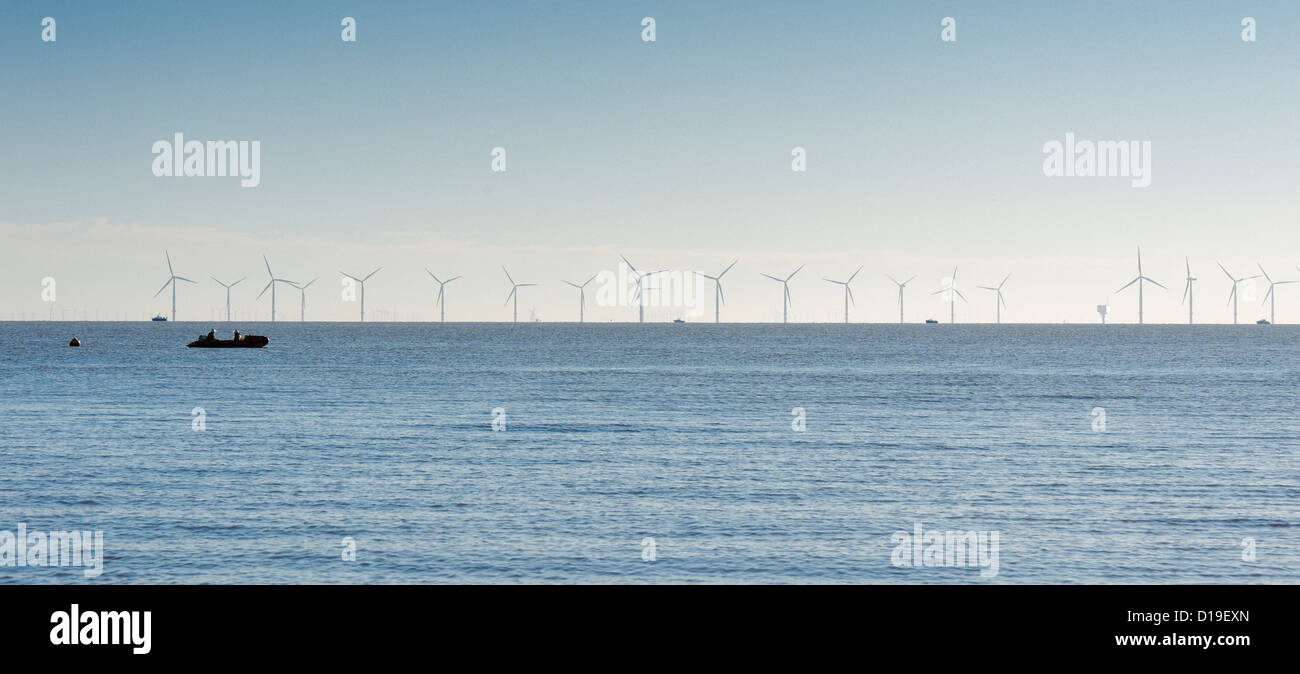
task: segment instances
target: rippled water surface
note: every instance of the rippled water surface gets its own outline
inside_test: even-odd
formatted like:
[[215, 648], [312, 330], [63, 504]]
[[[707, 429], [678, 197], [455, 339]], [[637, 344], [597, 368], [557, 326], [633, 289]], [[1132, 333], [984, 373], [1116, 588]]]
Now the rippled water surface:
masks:
[[[103, 530], [105, 537], [104, 575], [88, 582], [77, 568], [0, 567], [0, 583], [195, 583], [662, 582], [893, 583], [1293, 583], [1300, 580], [1300, 481], [1299, 328], [1288, 326], [1020, 326], [499, 324], [255, 324], [240, 329], [272, 338], [266, 350], [198, 350], [183, 345], [212, 326], [187, 323], [0, 323], [0, 530]], [[891, 534], [920, 522], [928, 530], [997, 531], [1000, 543], [998, 576], [983, 579], [977, 569], [894, 567]], [[342, 561], [342, 538], [357, 541], [357, 561]], [[805, 409], [807, 431], [792, 431], [792, 408]], [[492, 409], [504, 407], [506, 431], [494, 432]], [[1105, 408], [1106, 429], [1093, 431], [1094, 407]], [[204, 409], [206, 430], [191, 430], [195, 407]], [[646, 537], [655, 539], [655, 562], [641, 559]], [[1255, 561], [1243, 561], [1244, 539], [1254, 539]]]

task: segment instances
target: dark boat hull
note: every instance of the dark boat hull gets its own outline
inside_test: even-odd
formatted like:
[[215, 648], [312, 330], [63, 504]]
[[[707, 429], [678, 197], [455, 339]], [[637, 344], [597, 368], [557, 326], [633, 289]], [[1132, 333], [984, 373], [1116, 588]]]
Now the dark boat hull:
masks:
[[190, 348], [261, 348], [267, 345], [269, 342], [268, 338], [261, 336], [248, 335], [237, 341], [233, 340], [212, 340], [202, 339], [186, 344]]

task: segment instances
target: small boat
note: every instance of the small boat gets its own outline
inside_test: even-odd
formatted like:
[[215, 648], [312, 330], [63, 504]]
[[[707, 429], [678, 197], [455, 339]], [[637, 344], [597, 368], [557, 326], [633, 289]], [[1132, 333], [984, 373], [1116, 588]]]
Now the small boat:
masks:
[[189, 348], [261, 348], [266, 346], [270, 342], [266, 336], [246, 335], [237, 340], [227, 340], [202, 338], [186, 345]]
[[678, 324], [686, 323], [683, 319], [677, 318], [673, 320], [673, 323]]
[[152, 318], [151, 321], [156, 322], [165, 322], [169, 319], [160, 314]]
[[1266, 319], [1260, 319], [1256, 321], [1257, 325], [1268, 325], [1272, 324]]
[[925, 322], [927, 324], [936, 324], [939, 322], [936, 320], [931, 318], [927, 318]]

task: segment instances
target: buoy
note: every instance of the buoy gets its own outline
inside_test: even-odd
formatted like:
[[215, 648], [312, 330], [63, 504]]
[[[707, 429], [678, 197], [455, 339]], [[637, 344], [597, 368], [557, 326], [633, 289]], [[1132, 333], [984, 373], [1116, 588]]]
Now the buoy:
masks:
[[77, 347], [81, 346], [81, 342], [78, 340], [80, 339], [73, 337], [69, 343], [70, 348], [71, 347]]

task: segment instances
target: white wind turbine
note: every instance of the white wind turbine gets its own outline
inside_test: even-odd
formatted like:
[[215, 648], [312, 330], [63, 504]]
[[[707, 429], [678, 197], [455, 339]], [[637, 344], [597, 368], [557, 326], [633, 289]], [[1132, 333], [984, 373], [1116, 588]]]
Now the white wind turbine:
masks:
[[246, 277], [229, 284], [226, 284], [212, 276], [210, 278], [226, 289], [227, 322], [230, 322], [231, 318], [231, 310], [230, 289], [239, 283], [243, 281]]
[[319, 279], [314, 277], [311, 281], [303, 285], [291, 284], [294, 287], [300, 290], [300, 322], [305, 322], [305, 290]]
[[535, 286], [535, 283], [519, 283], [515, 282], [507, 270], [503, 266], [503, 270], [512, 285], [512, 289], [506, 299], [506, 304], [510, 303], [513, 297], [514, 303], [513, 322], [517, 323], [518, 309], [518, 289], [524, 287]]
[[789, 281], [806, 265], [801, 265], [788, 276], [783, 279], [772, 276], [765, 273], [761, 275], [778, 282], [782, 283], [783, 287], [783, 323], [788, 323], [788, 308], [792, 305], [792, 301], [788, 285]]
[[171, 284], [172, 290], [172, 315], [171, 319], [174, 323], [176, 319], [176, 281], [183, 281], [191, 283], [195, 283], [194, 281], [181, 277], [175, 275], [170, 261], [169, 252], [165, 251], [169, 272], [169, 279], [155, 294], [155, 298]]
[[1117, 290], [1116, 293], [1121, 292], [1128, 287], [1136, 283], [1138, 284], [1139, 302], [1139, 324], [1143, 324], [1144, 320], [1143, 291], [1143, 282], [1149, 282], [1163, 289], [1167, 289], [1166, 287], [1152, 279], [1143, 275], [1141, 262], [1140, 247], [1138, 247], [1138, 276], [1134, 279]]
[[956, 287], [957, 266], [955, 266], [952, 275], [948, 281], [948, 285], [932, 293], [934, 295], [944, 293], [948, 293], [948, 299], [950, 303], [950, 324], [955, 323], [955, 301], [956, 297], [960, 297], [964, 302], [969, 302], [960, 292]]
[[838, 281], [824, 278], [827, 282], [843, 286], [845, 295], [844, 304], [845, 317], [844, 322], [849, 323], [849, 310], [850, 300], [856, 307], [856, 303], [851, 291], [850, 284], [863, 267], [861, 266], [845, 281]]
[[1270, 302], [1270, 324], [1275, 323], [1275, 305], [1276, 295], [1274, 291], [1275, 286], [1284, 284], [1295, 283], [1293, 280], [1273, 281], [1261, 265], [1257, 264], [1266, 279], [1269, 283], [1269, 288], [1264, 300]]
[[636, 276], [636, 291], [634, 299], [639, 305], [639, 322], [644, 323], [644, 308], [645, 306], [643, 289], [643, 281], [652, 275], [661, 273], [667, 270], [659, 270], [643, 273], [639, 272], [627, 259], [625, 256], [620, 255], [621, 258]]
[[599, 274], [593, 276], [583, 283], [579, 284], [565, 280], [564, 282], [569, 285], [580, 290], [580, 323], [585, 322], [585, 286], [595, 280]]
[[708, 275], [697, 271], [695, 273], [708, 279], [715, 281], [715, 323], [720, 323], [720, 304], [725, 303], [725, 299], [721, 284], [721, 278], [736, 264], [738, 260], [734, 261], [726, 268], [715, 276]]
[[379, 267], [361, 279], [341, 271], [340, 272], [342, 275], [355, 281], [360, 287], [360, 321], [364, 323], [365, 317], [365, 282], [383, 268]]
[[913, 276], [906, 281], [900, 283], [890, 275], [886, 274], [889, 279], [898, 286], [898, 297], [899, 319], [901, 325], [904, 321], [904, 289], [906, 285], [916, 278]]
[[1240, 282], [1260, 277], [1256, 275], [1248, 277], [1236, 278], [1232, 276], [1220, 262], [1217, 263], [1224, 272], [1233, 283], [1233, 287], [1230, 293], [1229, 301], [1233, 306], [1233, 323], [1235, 326], [1238, 322], [1238, 294], [1237, 289]]
[[270, 279], [268, 283], [258, 295], [257, 299], [264, 295], [268, 289], [271, 290], [271, 322], [275, 322], [276, 318], [276, 300], [275, 283], [287, 283], [293, 286], [293, 281], [282, 279], [275, 277], [270, 267], [269, 262], [264, 254], [264, 260]]
[[1187, 275], [1185, 279], [1185, 287], [1183, 301], [1188, 302], [1189, 316], [1189, 325], [1193, 324], [1193, 307], [1194, 301], [1193, 282], [1199, 279], [1192, 276], [1190, 270], [1190, 264], [1189, 259], [1185, 257], [1185, 263]]
[[426, 268], [426, 272], [430, 275], [435, 282], [439, 284], [439, 289], [436, 304], [440, 309], [440, 322], [445, 322], [445, 286], [455, 280], [461, 278], [461, 276], [452, 277], [444, 281], [439, 278]]
[[1000, 325], [1000, 309], [1006, 305], [1002, 292], [1002, 288], [1011, 275], [1009, 273], [1000, 284], [996, 287], [978, 286], [982, 289], [993, 291], [996, 293], [995, 303], [996, 315], [996, 323]]

